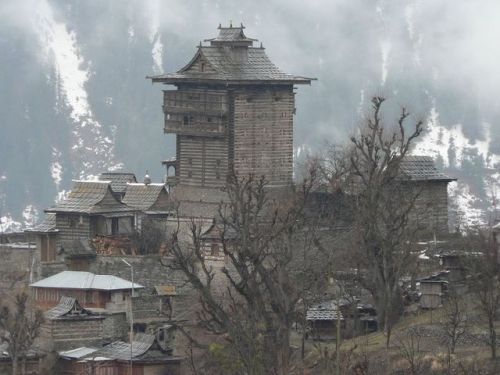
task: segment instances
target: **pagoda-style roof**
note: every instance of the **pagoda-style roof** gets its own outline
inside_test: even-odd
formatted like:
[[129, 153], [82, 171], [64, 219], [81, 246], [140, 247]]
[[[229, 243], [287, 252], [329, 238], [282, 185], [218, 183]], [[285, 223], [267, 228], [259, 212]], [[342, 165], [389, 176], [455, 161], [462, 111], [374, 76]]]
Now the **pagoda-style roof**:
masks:
[[243, 45], [252, 46], [254, 41], [257, 41], [257, 39], [247, 38], [242, 29], [246, 28], [242, 25], [239, 27], [232, 27], [232, 25], [229, 27], [222, 27], [219, 24], [219, 35], [215, 38], [209, 39], [205, 39], [205, 42], [210, 42], [210, 45], [214, 46], [215, 45]]
[[243, 24], [241, 27], [219, 28], [219, 34], [216, 38], [204, 40], [210, 42], [209, 46], [200, 45], [196, 54], [186, 66], [177, 72], [148, 77], [154, 82], [159, 82], [167, 84], [188, 83], [209, 83], [240, 84], [308, 84], [316, 78], [311, 78], [291, 75], [283, 72], [273, 64], [266, 54], [263, 47], [253, 47], [254, 40], [245, 36]]
[[45, 210], [46, 212], [59, 213], [99, 214], [100, 213], [133, 213], [134, 209], [118, 201], [113, 195], [110, 185], [110, 181], [74, 181], [74, 186], [66, 198], [61, 201], [55, 206]]

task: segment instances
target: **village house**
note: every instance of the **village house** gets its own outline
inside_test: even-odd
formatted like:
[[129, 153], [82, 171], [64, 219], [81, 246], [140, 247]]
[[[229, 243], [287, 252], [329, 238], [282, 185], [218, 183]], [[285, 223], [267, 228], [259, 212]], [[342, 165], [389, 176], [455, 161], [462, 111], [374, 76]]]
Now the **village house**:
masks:
[[43, 222], [29, 231], [35, 235], [42, 265], [42, 275], [48, 275], [68, 268], [81, 270], [89, 269], [89, 258], [95, 257], [95, 248], [90, 241], [98, 241], [103, 247], [112, 240], [125, 242], [122, 246], [126, 248], [129, 236], [133, 233], [135, 210], [122, 203], [115, 197], [108, 181], [75, 181], [72, 189], [66, 198], [61, 201], [55, 206], [45, 210], [47, 214]]
[[365, 334], [377, 330], [377, 319], [376, 312], [373, 306], [369, 304], [363, 304], [357, 301], [350, 301], [341, 299], [339, 300], [329, 300], [314, 304], [306, 311], [306, 320], [310, 337], [314, 340], [335, 340], [337, 333], [337, 324], [340, 324], [340, 333], [342, 338], [354, 336], [358, 334]]
[[117, 341], [109, 344], [102, 348], [88, 347], [80, 347], [72, 350], [59, 352], [59, 374], [64, 375], [91, 373], [95, 375], [125, 375], [130, 374], [131, 367], [133, 375], [181, 375], [181, 358], [172, 354], [172, 341], [167, 331], [160, 331], [155, 334], [135, 334], [132, 343]]
[[96, 275], [90, 272], [76, 271], [64, 271], [57, 274], [30, 284], [36, 306], [44, 311], [57, 305], [60, 301], [62, 297], [72, 297], [78, 300], [83, 307], [89, 309], [105, 309], [109, 311], [120, 312], [125, 312], [127, 307], [126, 301], [130, 298], [133, 290], [137, 291], [144, 288], [142, 285], [128, 281], [116, 276], [110, 275]]

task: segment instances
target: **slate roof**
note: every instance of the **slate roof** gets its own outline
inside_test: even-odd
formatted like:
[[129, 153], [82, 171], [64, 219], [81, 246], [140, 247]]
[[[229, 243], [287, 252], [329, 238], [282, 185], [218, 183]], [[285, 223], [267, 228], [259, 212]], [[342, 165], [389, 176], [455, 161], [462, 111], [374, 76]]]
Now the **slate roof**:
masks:
[[[338, 315], [338, 311], [337, 302], [333, 301], [325, 301], [317, 304], [308, 309], [306, 313], [306, 320], [312, 321], [319, 320], [337, 320]], [[340, 319], [343, 319], [341, 312], [340, 314]]]
[[[266, 54], [264, 48], [257, 48], [252, 46], [254, 39], [247, 38], [243, 33], [242, 28], [220, 28], [219, 36], [213, 39], [209, 39], [211, 46], [199, 46], [197, 52], [191, 61], [183, 68], [179, 72], [149, 77], [153, 82], [172, 83], [191, 81], [197, 82], [202, 81], [212, 82], [217, 81], [222, 81], [226, 84], [230, 84], [232, 80], [239, 84], [244, 83], [261, 83], [302, 84], [308, 84], [316, 78], [311, 78], [291, 75], [283, 72], [273, 64]], [[244, 46], [247, 50], [247, 58], [243, 59], [233, 57], [231, 46], [236, 42], [243, 42]], [[215, 72], [210, 71], [200, 72], [189, 71], [189, 69], [201, 56]]]
[[133, 212], [133, 209], [113, 198], [113, 204], [99, 205], [103, 200], [108, 192], [112, 193], [109, 181], [74, 181], [74, 185], [68, 196], [54, 207], [44, 210], [47, 212], [59, 212], [92, 214], [110, 212]]
[[150, 209], [156, 202], [163, 190], [166, 194], [166, 189], [164, 184], [153, 184], [129, 183], [126, 188], [125, 195], [123, 199], [123, 203], [127, 204], [127, 205], [136, 209], [145, 211]]
[[404, 158], [401, 162], [400, 169], [402, 173], [412, 180], [421, 181], [453, 181], [457, 179], [455, 179], [448, 176], [436, 168], [433, 157], [427, 156], [419, 156], [409, 155]]
[[98, 177], [100, 181], [110, 181], [111, 188], [114, 192], [124, 194], [126, 189], [127, 183], [133, 183], [137, 182], [136, 177], [134, 173], [124, 172], [103, 172]]
[[[30, 285], [31, 287], [46, 288], [82, 289], [85, 290], [104, 290], [108, 291], [115, 290], [125, 290], [132, 289], [132, 283], [119, 277], [111, 275], [96, 275], [90, 272], [76, 271], [62, 271], [62, 272], [36, 282]], [[134, 283], [134, 288], [144, 288], [141, 284]]]
[[43, 221], [34, 227], [30, 229], [26, 229], [26, 232], [45, 233], [54, 233], [59, 231], [56, 227], [56, 215], [53, 213], [47, 213]]

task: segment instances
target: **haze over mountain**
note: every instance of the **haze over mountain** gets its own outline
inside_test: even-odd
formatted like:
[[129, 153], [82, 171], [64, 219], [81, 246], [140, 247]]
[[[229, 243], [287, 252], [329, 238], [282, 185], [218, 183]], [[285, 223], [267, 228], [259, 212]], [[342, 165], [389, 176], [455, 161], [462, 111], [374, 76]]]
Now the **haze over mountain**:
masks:
[[90, 0], [57, 1], [41, 0], [3, 0], [0, 4], [0, 192], [0, 230], [15, 229], [21, 225], [32, 225], [45, 207], [50, 206], [59, 195], [71, 187], [71, 180], [86, 178], [104, 170], [124, 168], [142, 176], [148, 169], [154, 180], [162, 180], [164, 172], [159, 161], [175, 154], [174, 137], [162, 135], [161, 85], [152, 86], [145, 76], [179, 69], [191, 59], [200, 40], [216, 36], [218, 23], [245, 24], [247, 36], [261, 40], [273, 62], [286, 72], [319, 78], [311, 87], [299, 87], [295, 123], [296, 156], [318, 150], [325, 142], [346, 143], [369, 109], [369, 97], [381, 94], [389, 99], [384, 116], [388, 121], [396, 117], [402, 105], [406, 105], [416, 118], [427, 118], [428, 128], [413, 152], [435, 156], [447, 173], [460, 179], [450, 190], [468, 222], [478, 221], [484, 209], [493, 207], [495, 193], [500, 183], [500, 101], [496, 91], [500, 84], [500, 51], [497, 47], [500, 36], [500, 2], [493, 0], [429, 1], [317, 0], [230, 1]]

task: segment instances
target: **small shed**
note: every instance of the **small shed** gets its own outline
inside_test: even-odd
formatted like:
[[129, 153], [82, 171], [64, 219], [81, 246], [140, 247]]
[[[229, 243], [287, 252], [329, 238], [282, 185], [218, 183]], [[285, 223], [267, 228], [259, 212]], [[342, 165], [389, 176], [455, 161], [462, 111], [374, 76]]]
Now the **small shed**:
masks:
[[437, 308], [441, 306], [443, 302], [443, 298], [447, 292], [448, 280], [449, 271], [441, 271], [430, 276], [423, 278], [419, 279], [419, 286], [421, 295], [420, 300], [420, 307], [424, 309], [433, 309]]

